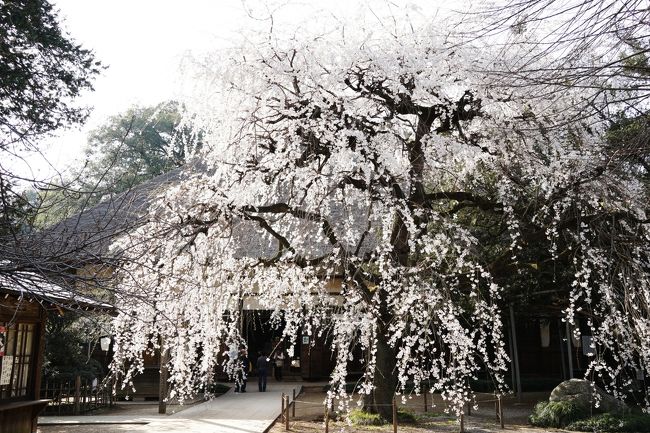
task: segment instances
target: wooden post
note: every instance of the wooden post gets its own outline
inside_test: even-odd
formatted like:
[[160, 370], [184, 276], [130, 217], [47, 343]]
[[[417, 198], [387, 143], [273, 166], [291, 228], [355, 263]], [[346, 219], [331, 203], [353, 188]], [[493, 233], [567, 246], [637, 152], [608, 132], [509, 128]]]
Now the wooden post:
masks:
[[499, 416], [500, 424], [500, 428], [503, 429], [504, 429], [503, 409], [503, 404], [501, 395], [499, 395], [498, 398]]
[[495, 391], [494, 398], [495, 396], [494, 404], [496, 421], [498, 422], [499, 420], [499, 399]]
[[285, 397], [286, 401], [285, 406], [286, 413], [285, 418], [285, 430], [289, 431], [289, 396], [288, 393]]
[[566, 342], [567, 352], [569, 379], [574, 379], [573, 373], [573, 369], [572, 348], [572, 342], [571, 344], [572, 335], [569, 322], [567, 320], [566, 325]]
[[113, 379], [111, 377], [108, 382], [108, 388], [109, 396], [108, 394], [109, 400], [109, 407], [113, 407], [114, 403], [113, 392], [113, 387], [114, 387], [113, 383]]
[[392, 402], [392, 406], [393, 424], [393, 433], [397, 433], [397, 409], [396, 398], [394, 395]]
[[282, 392], [281, 397], [281, 420], [284, 420], [285, 412], [285, 394], [286, 393]]
[[426, 389], [423, 395], [424, 399], [424, 412], [426, 413], [428, 410], [428, 406], [427, 397], [428, 391], [427, 393]]
[[292, 390], [292, 416], [295, 418], [296, 403], [295, 402], [296, 396], [296, 392], [295, 388], [293, 389]]
[[326, 406], [325, 411], [325, 433], [329, 433], [329, 408], [330, 407]]
[[75, 385], [74, 398], [73, 402], [74, 404], [73, 408], [74, 407], [73, 411], [74, 415], [79, 415], [80, 413], [80, 405], [81, 383], [81, 379], [79, 375], [78, 374], [75, 378]]
[[60, 389], [58, 397], [58, 412], [59, 416], [61, 414], [62, 404], [62, 399], [64, 386], [62, 380], [60, 383]]
[[[514, 366], [516, 382], [516, 387], [517, 397], [518, 401], [521, 401], [521, 395], [522, 391], [521, 382], [521, 378], [519, 366], [518, 352], [517, 345], [517, 336], [516, 331], [514, 309], [512, 304], [510, 304], [509, 308], [511, 327], [513, 346], [512, 350], [513, 354]], [[515, 384], [512, 385], [515, 387]]]
[[460, 433], [464, 433], [465, 432], [464, 423], [464, 413], [461, 412], [460, 419]]
[[471, 402], [466, 402], [467, 414], [469, 416], [471, 416]]

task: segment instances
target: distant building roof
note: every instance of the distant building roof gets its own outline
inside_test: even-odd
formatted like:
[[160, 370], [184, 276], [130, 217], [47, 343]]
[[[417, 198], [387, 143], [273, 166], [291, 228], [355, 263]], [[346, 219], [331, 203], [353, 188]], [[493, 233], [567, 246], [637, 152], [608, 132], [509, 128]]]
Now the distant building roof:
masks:
[[9, 274], [0, 274], [0, 293], [9, 294], [13, 295], [19, 298], [36, 299], [41, 301], [74, 309], [90, 309], [108, 311], [114, 310], [114, 306], [110, 304], [73, 292], [53, 283], [44, 276], [32, 272], [20, 271], [16, 271]]
[[163, 191], [168, 186], [176, 184], [182, 180], [188, 168], [178, 168], [135, 186], [129, 190], [106, 199], [94, 206], [84, 210], [55, 224], [39, 233], [39, 242], [51, 251], [70, 253], [100, 258], [106, 255], [111, 244], [116, 236], [129, 231], [143, 223], [148, 209], [159, 192]]

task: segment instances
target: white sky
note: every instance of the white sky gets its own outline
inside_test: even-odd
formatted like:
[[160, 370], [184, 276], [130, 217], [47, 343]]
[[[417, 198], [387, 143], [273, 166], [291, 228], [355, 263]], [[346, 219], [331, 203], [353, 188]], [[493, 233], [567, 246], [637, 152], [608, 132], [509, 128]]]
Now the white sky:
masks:
[[79, 101], [93, 109], [91, 117], [83, 127], [61, 132], [57, 138], [47, 140], [44, 144], [44, 157], [31, 156], [30, 162], [36, 178], [52, 175], [56, 170], [62, 171], [77, 157], [82, 157], [82, 151], [88, 132], [105, 122], [108, 117], [124, 111], [135, 104], [150, 105], [172, 98], [176, 94], [178, 65], [182, 56], [189, 51], [199, 52], [227, 44], [242, 23], [250, 20], [244, 12], [241, 0], [187, 0], [182, 2], [166, 0], [113, 0], [109, 2], [96, 0], [53, 0], [63, 27], [76, 42], [95, 52], [96, 58], [108, 67], [94, 82], [95, 91], [86, 93]]
[[[83, 158], [82, 151], [88, 132], [105, 122], [109, 116], [117, 114], [136, 104], [151, 105], [174, 97], [178, 88], [178, 66], [181, 59], [188, 52], [200, 53], [229, 45], [238, 39], [241, 30], [255, 28], [268, 29], [270, 22], [263, 19], [268, 16], [267, 2], [260, 0], [115, 0], [110, 1], [88, 0], [51, 0], [58, 10], [62, 26], [76, 42], [95, 52], [97, 59], [109, 68], [95, 81], [95, 91], [84, 95], [79, 101], [93, 109], [90, 119], [83, 127], [61, 132], [56, 138], [46, 140], [42, 147], [44, 153], [43, 157], [29, 156], [29, 177], [43, 179], [63, 171], [77, 158]], [[337, 14], [351, 14], [361, 6], [375, 0], [269, 0], [279, 6], [280, 11], [274, 10], [274, 29], [306, 19], [315, 20], [314, 11], [315, 7], [325, 7]], [[397, 1], [376, 0], [380, 7], [401, 8], [403, 2]], [[452, 5], [442, 0], [424, 2], [426, 9], [433, 9], [442, 4]]]

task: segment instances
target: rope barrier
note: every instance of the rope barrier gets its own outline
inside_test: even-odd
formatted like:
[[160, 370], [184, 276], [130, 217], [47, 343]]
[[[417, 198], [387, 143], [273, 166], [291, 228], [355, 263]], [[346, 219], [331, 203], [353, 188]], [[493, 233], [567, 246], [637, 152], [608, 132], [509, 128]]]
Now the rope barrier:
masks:
[[[285, 430], [289, 431], [289, 406], [292, 405], [292, 412], [294, 419], [296, 416], [296, 404], [315, 407], [325, 407], [324, 419], [325, 425], [325, 432], [329, 433], [329, 424], [331, 408], [322, 403], [296, 399], [295, 389], [293, 392], [293, 399], [287, 394], [282, 393], [282, 410], [280, 419], [285, 422]], [[503, 397], [499, 395], [492, 399], [474, 400], [473, 405], [477, 406], [480, 404], [491, 403], [495, 403], [495, 409], [496, 421], [500, 424], [500, 428], [504, 430], [503, 401]], [[372, 404], [376, 407], [392, 407], [393, 421], [393, 427], [394, 433], [397, 433], [397, 409], [399, 404], [397, 400], [398, 396], [394, 396], [391, 404]], [[465, 415], [462, 411], [459, 418], [460, 429], [460, 433], [465, 433]], [[468, 414], [470, 417], [472, 404], [468, 402], [466, 405]], [[425, 392], [424, 396], [425, 406], [425, 413], [427, 410], [426, 399], [427, 397]], [[409, 407], [407, 404], [402, 407]], [[300, 395], [302, 390], [297, 394]]]

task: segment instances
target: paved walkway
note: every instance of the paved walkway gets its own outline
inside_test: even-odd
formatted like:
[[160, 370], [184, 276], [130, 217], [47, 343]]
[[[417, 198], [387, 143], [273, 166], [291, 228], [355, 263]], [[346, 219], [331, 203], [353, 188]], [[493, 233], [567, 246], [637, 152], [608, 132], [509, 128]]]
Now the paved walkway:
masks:
[[236, 394], [232, 390], [216, 399], [195, 405], [175, 414], [159, 416], [139, 416], [117, 415], [62, 417], [39, 417], [39, 425], [51, 425], [62, 424], [69, 425], [92, 424], [132, 424], [130, 431], [141, 433], [264, 433], [281, 413], [281, 392], [291, 395], [293, 389], [299, 390], [301, 384], [295, 383], [269, 384], [265, 393], [256, 392], [256, 383], [249, 383], [250, 392]]

